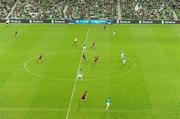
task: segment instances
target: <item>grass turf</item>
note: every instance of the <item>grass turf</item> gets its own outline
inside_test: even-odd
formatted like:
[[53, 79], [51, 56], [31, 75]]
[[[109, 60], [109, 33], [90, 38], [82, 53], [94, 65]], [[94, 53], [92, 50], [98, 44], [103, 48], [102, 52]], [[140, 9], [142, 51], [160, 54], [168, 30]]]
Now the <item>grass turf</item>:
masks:
[[[82, 61], [81, 66], [84, 71], [84, 80], [77, 82], [68, 119], [180, 119], [180, 40], [180, 25], [116, 25], [108, 26], [104, 31], [102, 25], [30, 25], [10, 24], [7, 29], [2, 23], [0, 26], [0, 102], [0, 119], [65, 119], [67, 113], [73, 86], [76, 78], [77, 69], [79, 65], [82, 48], [82, 44], [85, 40], [89, 28], [89, 34], [87, 40], [87, 52], [88, 64]], [[111, 95], [112, 103], [109, 111], [104, 113], [105, 105], [105, 99]], [[123, 48], [127, 56], [127, 64], [123, 66], [120, 57], [120, 50]], [[80, 102], [80, 98], [84, 90], [88, 90], [88, 100], [84, 103]], [[44, 59], [42, 64], [37, 64], [36, 60], [37, 56], [42, 53], [45, 54]], [[97, 55], [101, 58], [96, 66], [92, 66], [93, 57]], [[78, 37], [78, 47], [72, 47], [72, 44], [75, 37]], [[96, 50], [90, 49], [91, 43], [96, 41]], [[117, 33], [115, 37], [112, 36], [113, 29], [116, 29]], [[14, 34], [17, 29], [18, 35], [14, 38]]]

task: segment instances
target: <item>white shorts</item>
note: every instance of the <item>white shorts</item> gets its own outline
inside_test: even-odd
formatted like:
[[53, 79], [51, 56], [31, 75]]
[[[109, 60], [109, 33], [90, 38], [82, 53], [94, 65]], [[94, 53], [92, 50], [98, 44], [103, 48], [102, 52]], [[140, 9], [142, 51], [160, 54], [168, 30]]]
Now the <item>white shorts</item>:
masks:
[[126, 62], [126, 59], [123, 59], [123, 64], [127, 63]]
[[86, 47], [83, 47], [83, 52], [87, 51], [86, 50]]
[[110, 105], [110, 103], [106, 103], [107, 107], [111, 106]]
[[82, 74], [78, 74], [77, 77], [78, 78], [82, 78]]

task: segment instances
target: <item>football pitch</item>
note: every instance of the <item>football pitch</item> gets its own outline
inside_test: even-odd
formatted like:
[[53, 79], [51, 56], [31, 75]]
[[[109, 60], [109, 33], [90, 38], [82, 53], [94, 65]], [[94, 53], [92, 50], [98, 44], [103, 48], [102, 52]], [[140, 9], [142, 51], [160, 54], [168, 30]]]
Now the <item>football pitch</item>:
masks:
[[[38, 24], [31, 25], [23, 24], [10, 24], [7, 28], [4, 24], [0, 24], [0, 119], [180, 119], [180, 25], [108, 25], [105, 31], [102, 25], [60, 25]], [[82, 59], [82, 45], [85, 41], [87, 45], [86, 53], [87, 63]], [[105, 112], [105, 100], [109, 95], [112, 100], [109, 110]], [[88, 91], [87, 102], [81, 102], [80, 99], [85, 89]], [[76, 78], [79, 67], [83, 69], [83, 81]], [[121, 48], [127, 56], [127, 62], [123, 66], [121, 56]], [[40, 53], [44, 55], [42, 63], [36, 62]], [[95, 66], [93, 62], [95, 56], [99, 56], [99, 60]], [[73, 46], [73, 40], [77, 37], [78, 46]], [[91, 45], [94, 41], [96, 44], [96, 48], [92, 50]], [[117, 35], [113, 36], [114, 28]], [[18, 31], [17, 36], [13, 35]]]

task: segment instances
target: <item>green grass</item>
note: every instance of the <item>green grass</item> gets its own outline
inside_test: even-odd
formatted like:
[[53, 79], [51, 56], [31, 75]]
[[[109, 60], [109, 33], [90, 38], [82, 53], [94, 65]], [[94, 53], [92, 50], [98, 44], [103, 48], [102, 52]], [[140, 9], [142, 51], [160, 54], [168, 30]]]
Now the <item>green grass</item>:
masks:
[[[2, 23], [0, 26], [0, 111], [0, 119], [65, 119], [67, 113], [79, 63], [82, 50], [82, 44], [85, 40], [89, 28], [89, 33], [87, 41], [87, 53], [88, 63], [83, 62], [80, 64], [84, 71], [84, 81], [77, 80], [76, 86], [68, 119], [180, 119], [180, 25], [115, 25], [109, 26], [104, 31], [102, 25], [36, 25], [10, 24], [7, 29]], [[126, 65], [122, 66], [120, 55], [121, 48], [125, 51], [128, 59]], [[109, 112], [104, 112], [105, 106], [105, 99], [111, 95], [112, 102]], [[84, 103], [80, 102], [80, 97], [84, 90], [88, 90], [88, 100]], [[45, 54], [44, 60], [42, 64], [37, 64], [35, 58], [41, 53]], [[93, 57], [99, 54], [100, 60], [96, 66], [92, 66]], [[75, 37], [78, 37], [78, 47], [72, 47], [72, 44]], [[94, 40], [97, 46], [95, 50], [89, 49]], [[117, 33], [115, 37], [112, 36], [113, 29], [117, 29]], [[14, 35], [15, 30], [19, 30], [16, 39]], [[25, 70], [24, 64], [28, 70]]]

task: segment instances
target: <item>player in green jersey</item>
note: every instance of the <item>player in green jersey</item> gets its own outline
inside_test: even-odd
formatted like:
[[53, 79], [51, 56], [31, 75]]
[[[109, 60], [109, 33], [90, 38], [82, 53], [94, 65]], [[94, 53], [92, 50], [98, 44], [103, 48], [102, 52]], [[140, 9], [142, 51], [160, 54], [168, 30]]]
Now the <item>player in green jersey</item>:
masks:
[[126, 59], [127, 59], [125, 54], [123, 50], [121, 50], [121, 55], [122, 63], [125, 64], [126, 63]]
[[83, 52], [86, 52], [86, 43], [83, 43]]
[[106, 100], [106, 106], [105, 111], [107, 111], [108, 110], [111, 103], [112, 102], [111, 97], [108, 97]]
[[114, 28], [113, 32], [113, 36], [117, 35], [116, 34], [116, 30]]

